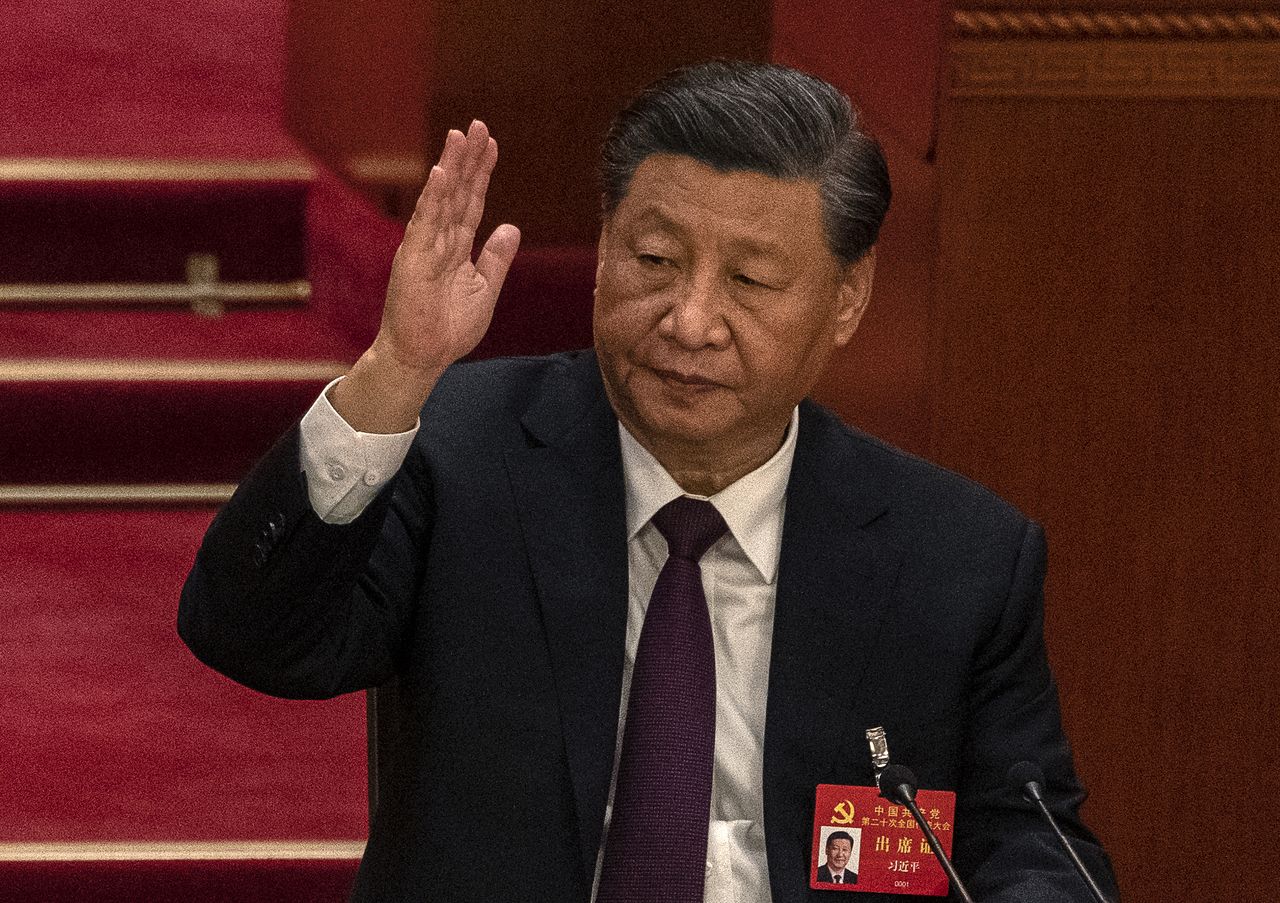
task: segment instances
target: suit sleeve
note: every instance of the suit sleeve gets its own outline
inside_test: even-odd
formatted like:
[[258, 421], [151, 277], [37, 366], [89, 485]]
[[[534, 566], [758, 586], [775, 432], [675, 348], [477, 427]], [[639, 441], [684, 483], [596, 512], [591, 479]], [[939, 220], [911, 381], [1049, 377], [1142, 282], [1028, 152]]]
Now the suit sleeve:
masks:
[[200, 660], [236, 681], [263, 692], [289, 698], [325, 698], [387, 682], [398, 670], [432, 522], [430, 471], [416, 445], [399, 472], [355, 521], [344, 525], [324, 523], [312, 509], [299, 460], [299, 432], [297, 426], [284, 436], [244, 481], [210, 526], [182, 591], [178, 617], [178, 634]]
[[1079, 809], [1086, 795], [1073, 767], [1071, 750], [1062, 728], [1057, 689], [1048, 661], [1043, 636], [1046, 551], [1042, 528], [1028, 521], [1013, 568], [1009, 592], [1001, 614], [977, 656], [969, 698], [971, 706], [954, 850], [956, 865], [976, 899], [991, 903], [1067, 903], [1092, 899], [1049, 828], [1031, 806], [1005, 787], [1005, 774], [1012, 762], [1032, 761], [1045, 769], [1048, 806], [1090, 871], [1113, 900], [1117, 897], [1111, 865], [1097, 840], [1080, 820]]

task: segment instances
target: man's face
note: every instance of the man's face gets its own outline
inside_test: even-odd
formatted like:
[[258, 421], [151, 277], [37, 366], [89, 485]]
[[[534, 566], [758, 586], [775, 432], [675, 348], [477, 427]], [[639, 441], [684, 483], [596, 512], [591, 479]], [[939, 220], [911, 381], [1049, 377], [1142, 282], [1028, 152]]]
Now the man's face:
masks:
[[653, 155], [637, 168], [628, 193], [605, 223], [600, 238], [594, 323], [595, 343], [609, 397], [623, 424], [651, 450], [709, 450], [780, 440], [793, 407], [812, 389], [833, 349], [849, 341], [870, 293], [872, 254], [845, 268], [826, 246], [818, 186], [810, 180], [783, 180], [748, 172], [721, 173], [686, 156]]
[[827, 865], [832, 872], [839, 872], [845, 869], [849, 861], [853, 847], [849, 840], [842, 838], [836, 838], [828, 841], [826, 848]]

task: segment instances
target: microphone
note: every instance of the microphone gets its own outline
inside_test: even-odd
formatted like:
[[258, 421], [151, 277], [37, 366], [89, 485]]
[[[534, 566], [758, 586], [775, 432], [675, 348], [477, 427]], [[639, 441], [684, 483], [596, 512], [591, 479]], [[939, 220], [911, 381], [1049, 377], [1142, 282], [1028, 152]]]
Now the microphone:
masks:
[[1047, 821], [1075, 868], [1086, 884], [1097, 903], [1109, 903], [1060, 828], [1044, 802], [1044, 792], [1045, 776], [1043, 770], [1037, 765], [1028, 761], [1021, 761], [1012, 766], [1007, 773], [1006, 780], [1008, 787], [1036, 806], [1043, 818]]
[[913, 773], [904, 766], [891, 764], [884, 768], [878, 776], [878, 786], [882, 797], [890, 801], [906, 807], [915, 819], [929, 842], [935, 856], [957, 891], [964, 903], [975, 903], [915, 801], [918, 781]]

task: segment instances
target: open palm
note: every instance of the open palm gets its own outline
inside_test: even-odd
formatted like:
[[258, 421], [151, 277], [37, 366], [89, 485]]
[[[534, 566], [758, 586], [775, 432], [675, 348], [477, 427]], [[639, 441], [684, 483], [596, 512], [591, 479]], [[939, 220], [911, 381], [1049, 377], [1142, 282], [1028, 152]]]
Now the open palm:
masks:
[[490, 323], [496, 300], [521, 240], [518, 228], [506, 223], [496, 228], [473, 263], [471, 256], [477, 228], [482, 217], [489, 180], [498, 156], [498, 147], [483, 122], [473, 121], [466, 134], [451, 129], [438, 163], [433, 166], [394, 260], [378, 341], [382, 353], [390, 354], [400, 366], [438, 372], [471, 351], [482, 338]]

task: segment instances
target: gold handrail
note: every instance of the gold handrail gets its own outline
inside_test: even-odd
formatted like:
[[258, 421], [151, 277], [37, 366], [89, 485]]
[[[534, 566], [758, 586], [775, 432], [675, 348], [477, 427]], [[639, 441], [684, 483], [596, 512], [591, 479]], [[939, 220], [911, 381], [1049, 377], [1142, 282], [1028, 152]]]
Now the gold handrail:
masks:
[[309, 300], [311, 293], [310, 281], [303, 279], [281, 282], [225, 282], [220, 279], [221, 264], [217, 255], [209, 252], [194, 252], [187, 255], [185, 266], [187, 279], [186, 283], [44, 283], [0, 284], [0, 305], [63, 304], [123, 304], [132, 303], [189, 305], [195, 313], [211, 317], [220, 317], [228, 304], [300, 303]]
[[67, 358], [0, 358], [0, 383], [103, 382], [327, 382], [349, 371], [350, 364], [335, 360], [248, 359], [208, 359], [105, 358], [101, 359]]
[[140, 303], [193, 305], [209, 301], [225, 304], [303, 303], [311, 298], [311, 284], [308, 279], [283, 282], [139, 283], [16, 283], [0, 284], [0, 304], [63, 304], [67, 303], [106, 304]]
[[146, 841], [10, 842], [0, 843], [0, 862], [126, 861], [247, 860], [336, 860], [359, 859], [364, 851], [365, 840], [292, 840], [254, 841], [234, 840], [230, 841]]
[[0, 485], [0, 507], [75, 505], [219, 505], [226, 502], [235, 490], [234, 483], [198, 484], [22, 484]]
[[51, 158], [0, 158], [0, 182], [245, 182], [312, 181], [316, 171], [305, 160], [291, 159], [257, 160], [192, 160], [83, 158], [77, 159]]

